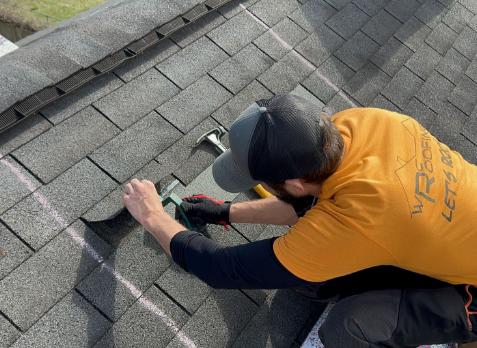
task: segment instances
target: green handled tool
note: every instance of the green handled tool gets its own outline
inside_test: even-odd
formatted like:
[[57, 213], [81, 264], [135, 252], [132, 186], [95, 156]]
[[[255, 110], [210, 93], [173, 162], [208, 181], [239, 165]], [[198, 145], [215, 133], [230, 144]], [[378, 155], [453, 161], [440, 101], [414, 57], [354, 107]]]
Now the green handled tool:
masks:
[[191, 219], [188, 218], [181, 207], [182, 200], [180, 197], [173, 193], [171, 193], [167, 198], [162, 201], [163, 206], [165, 206], [169, 204], [169, 203], [173, 203], [176, 207], [180, 213], [182, 218], [185, 222], [188, 229], [192, 231], [199, 232], [199, 230], [197, 226], [193, 223]]

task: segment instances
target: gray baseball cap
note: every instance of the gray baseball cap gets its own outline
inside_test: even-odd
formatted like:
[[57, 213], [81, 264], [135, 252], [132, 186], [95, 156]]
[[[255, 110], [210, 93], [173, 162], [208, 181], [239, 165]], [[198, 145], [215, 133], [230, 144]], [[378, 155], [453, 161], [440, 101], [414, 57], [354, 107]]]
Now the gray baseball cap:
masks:
[[278, 95], [269, 99], [259, 100], [247, 108], [234, 122], [230, 128], [229, 137], [230, 148], [215, 160], [213, 167], [213, 176], [218, 185], [223, 189], [229, 192], [241, 192], [249, 189], [263, 182], [279, 182], [304, 176], [320, 166], [322, 161], [326, 158], [322, 145], [322, 133], [321, 108], [307, 100], [295, 95]]

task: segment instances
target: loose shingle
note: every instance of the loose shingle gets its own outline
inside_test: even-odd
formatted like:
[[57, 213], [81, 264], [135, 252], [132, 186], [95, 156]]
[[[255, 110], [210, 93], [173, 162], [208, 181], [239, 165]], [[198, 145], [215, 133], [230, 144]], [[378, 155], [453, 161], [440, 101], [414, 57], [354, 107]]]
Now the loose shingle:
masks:
[[421, 125], [427, 129], [431, 126], [435, 119], [437, 115], [435, 112], [416, 98], [414, 96], [403, 112], [404, 114], [410, 116], [418, 121]]
[[307, 33], [287, 17], [272, 28], [272, 30], [266, 32], [256, 39], [254, 40], [254, 44], [263, 51], [275, 60], [279, 60], [294, 47], [301, 42], [307, 37]]
[[458, 81], [455, 88], [449, 98], [450, 102], [466, 114], [469, 115], [471, 114], [477, 104], [477, 93], [476, 95], [477, 87], [477, 83], [468, 77], [464, 75]]
[[424, 81], [408, 69], [406, 67], [402, 67], [402, 68], [396, 75], [388, 85], [382, 90], [382, 94], [391, 101], [395, 104], [403, 110], [421, 87], [423, 85]]
[[443, 23], [439, 23], [425, 41], [428, 45], [434, 49], [442, 55], [445, 55], [452, 46], [454, 42], [458, 36], [453, 30]]
[[355, 74], [355, 76], [342, 88], [344, 90], [362, 105], [366, 106], [370, 105], [384, 87], [387, 85], [391, 78], [373, 64], [369, 62]]
[[371, 59], [372, 62], [382, 70], [392, 77], [399, 71], [404, 63], [412, 56], [413, 52], [406, 46], [393, 37], [384, 45], [380, 49]]
[[0, 214], [4, 212], [42, 185], [30, 173], [18, 164], [10, 157], [6, 157], [1, 159], [0, 160], [0, 176], [2, 179], [0, 182]]
[[94, 150], [119, 133], [119, 131], [116, 127], [93, 108], [89, 107], [87, 108], [18, 149], [13, 154], [19, 160], [44, 182], [48, 182], [55, 178]]
[[322, 26], [318, 31], [312, 34], [300, 44], [296, 47], [296, 51], [298, 52], [311, 62], [317, 66], [321, 65], [324, 61], [341, 47], [346, 42], [342, 38], [326, 26]]
[[310, 1], [305, 4], [301, 6], [290, 15], [289, 16], [293, 21], [299, 25], [308, 32], [311, 33], [318, 30], [327, 20], [337, 13], [337, 11], [327, 3], [323, 0], [313, 0], [315, 1]]
[[95, 108], [96, 107], [121, 129], [125, 129], [177, 94], [180, 90], [175, 85], [155, 69], [151, 69], [122, 87], [116, 90], [94, 104]]
[[309, 76], [302, 84], [323, 102], [328, 103], [331, 99], [341, 88], [345, 84], [355, 75], [354, 71], [340, 61], [336, 57], [332, 56], [323, 64], [318, 68], [316, 72]]
[[359, 29], [366, 23], [369, 21], [370, 17], [353, 4], [350, 3], [331, 18], [325, 24], [332, 29], [337, 33], [343, 38], [347, 40], [354, 36]]
[[475, 17], [473, 13], [459, 3], [460, 2], [456, 2], [449, 10], [444, 17], [442, 21], [459, 34], [460, 34], [467, 24]]
[[242, 12], [218, 27], [207, 34], [208, 37], [230, 55], [234, 55], [243, 48], [267, 30], [265, 27], [258, 23], [251, 13], [246, 12]]
[[209, 76], [205, 76], [156, 110], [160, 114], [180, 130], [185, 134], [209, 116], [233, 96]]
[[399, 21], [384, 10], [381, 10], [378, 14], [373, 17], [362, 29], [363, 32], [381, 45], [384, 45], [388, 40], [400, 27], [402, 25]]
[[88, 160], [84, 159], [50, 183], [37, 190], [34, 195], [29, 196], [2, 215], [1, 218], [11, 229], [36, 250], [42, 247], [83, 213], [114, 189], [116, 185], [110, 178]]
[[432, 48], [426, 44], [422, 44], [419, 48], [415, 54], [406, 62], [405, 66], [413, 72], [424, 80], [426, 80], [436, 67], [439, 63], [442, 57], [439, 53]]
[[434, 29], [441, 21], [447, 11], [446, 7], [441, 4], [435, 0], [427, 0], [417, 11], [414, 15], [417, 18], [432, 29]]
[[444, 76], [455, 84], [456, 84], [468, 67], [471, 62], [455, 49], [451, 48], [444, 57], [436, 68], [436, 70]]
[[285, 18], [288, 14], [292, 12], [299, 7], [299, 5], [296, 0], [261, 0], [250, 7], [250, 11], [264, 22], [270, 27], [272, 27]]
[[294, 51], [292, 51], [279, 61], [279, 62], [275, 64], [259, 77], [258, 80], [274, 93], [277, 94], [289, 93], [297, 84], [303, 80], [315, 70], [315, 67], [311, 65]]
[[417, 0], [392, 0], [385, 8], [388, 12], [399, 20], [404, 23], [416, 12], [421, 5]]
[[[32, 252], [12, 233], [2, 225], [0, 225], [0, 280], [31, 256]], [[0, 339], [0, 344], [2, 341]]]
[[47, 313], [24, 334], [11, 346], [12, 348], [27, 347], [88, 347], [99, 339], [107, 331], [111, 323], [79, 295], [72, 291], [66, 296]]
[[206, 37], [202, 37], [157, 66], [158, 69], [179, 86], [184, 89], [204, 75], [209, 71], [221, 63], [228, 58], [228, 55], [224, 52]]
[[355, 36], [344, 44], [336, 53], [336, 57], [346, 64], [355, 71], [358, 71], [374, 54], [379, 48], [379, 45], [363, 33], [359, 31]]
[[255, 78], [271, 66], [275, 62], [271, 58], [261, 51], [255, 46], [255, 45], [251, 44], [227, 60], [210, 72], [210, 76], [212, 77], [222, 85], [235, 94], [252, 82]]
[[389, 1], [391, 0], [354, 0], [353, 3], [363, 11], [370, 16], [373, 16], [386, 6]]
[[109, 74], [94, 80], [94, 83], [88, 84], [79, 90], [75, 91], [75, 93], [67, 96], [59, 101], [49, 106], [41, 112], [49, 121], [56, 125], [108, 94], [115, 90], [123, 85], [120, 79], [113, 74]]
[[414, 17], [411, 17], [396, 33], [394, 36], [400, 41], [416, 53], [417, 50], [432, 31], [432, 30], [420, 21]]
[[[76, 236], [85, 240], [96, 252], [99, 258], [107, 256], [111, 250], [109, 246], [84, 225], [80, 222], [77, 222], [22, 264], [0, 282], [0, 310], [4, 313], [24, 331], [28, 329], [62, 298], [79, 282], [94, 269], [98, 266], [98, 261], [71, 237]], [[36, 229], [36, 233], [41, 230]]]
[[454, 43], [453, 47], [467, 58], [472, 61], [477, 53], [477, 45], [474, 44], [477, 40], [477, 32], [471, 29], [470, 27], [466, 26], [460, 34], [456, 41]]
[[437, 72], [435, 70], [426, 81], [423, 86], [418, 92], [416, 96], [419, 100], [436, 112], [440, 114], [441, 108], [447, 104], [447, 96], [454, 90], [455, 85]]

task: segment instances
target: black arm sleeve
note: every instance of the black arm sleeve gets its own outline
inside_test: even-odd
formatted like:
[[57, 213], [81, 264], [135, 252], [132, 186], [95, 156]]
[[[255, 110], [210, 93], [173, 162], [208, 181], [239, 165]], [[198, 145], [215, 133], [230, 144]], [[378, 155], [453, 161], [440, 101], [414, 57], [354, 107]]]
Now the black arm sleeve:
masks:
[[189, 231], [184, 231], [175, 235], [171, 241], [170, 248], [174, 261], [185, 270], [194, 274], [209, 285], [215, 288], [246, 289], [272, 289], [295, 288], [307, 285], [309, 282], [297, 277], [290, 272], [279, 262], [274, 253], [272, 247], [274, 239], [268, 239], [232, 247], [226, 247], [215, 241], [208, 239], [201, 234]]

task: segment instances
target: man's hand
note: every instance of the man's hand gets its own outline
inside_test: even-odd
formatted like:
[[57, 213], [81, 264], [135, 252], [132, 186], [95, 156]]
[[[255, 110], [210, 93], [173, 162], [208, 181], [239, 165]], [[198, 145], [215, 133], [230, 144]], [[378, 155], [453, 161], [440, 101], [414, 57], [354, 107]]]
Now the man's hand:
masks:
[[153, 183], [147, 180], [140, 181], [134, 178], [131, 182], [126, 185], [126, 192], [123, 196], [123, 200], [126, 207], [134, 218], [147, 229], [153, 224], [154, 219], [160, 219], [165, 213], [159, 196]]
[[[225, 224], [230, 224], [229, 215], [231, 203], [229, 202], [218, 201], [205, 195], [192, 195], [194, 196], [184, 197], [181, 207], [186, 215], [191, 217], [197, 225], [202, 225], [205, 223], [227, 225]], [[176, 211], [176, 219], [180, 219], [180, 214]]]

